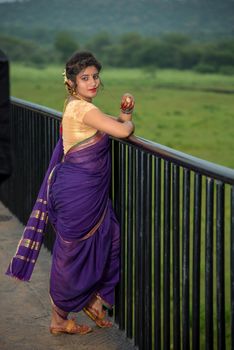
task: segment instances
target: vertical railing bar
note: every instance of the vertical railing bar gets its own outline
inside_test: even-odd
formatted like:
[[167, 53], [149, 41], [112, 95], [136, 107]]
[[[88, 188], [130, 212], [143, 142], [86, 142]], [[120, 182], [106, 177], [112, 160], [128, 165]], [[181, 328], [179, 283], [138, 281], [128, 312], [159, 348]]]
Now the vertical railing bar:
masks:
[[224, 280], [225, 273], [224, 264], [224, 233], [225, 235], [224, 226], [224, 184], [221, 182], [217, 182], [216, 189], [217, 189], [216, 208], [217, 212], [216, 217], [216, 235], [217, 235], [216, 239], [217, 261], [217, 265], [216, 269], [217, 273], [217, 346], [218, 350], [226, 350], [225, 339], [225, 287]]
[[192, 319], [192, 350], [200, 350], [200, 267], [201, 245], [201, 197], [202, 191], [201, 184], [202, 178], [200, 174], [196, 172], [195, 176], [194, 191], [194, 211], [193, 234], [193, 285], [192, 306], [192, 310], [193, 314]]
[[145, 283], [145, 223], [145, 181], [146, 176], [145, 171], [145, 167], [146, 155], [144, 151], [140, 151], [139, 160], [140, 167], [139, 168], [139, 204], [138, 208], [139, 222], [138, 231], [139, 249], [139, 253], [138, 257], [139, 261], [139, 279], [138, 277], [139, 285], [138, 284], [139, 292], [139, 321], [140, 319], [139, 326], [138, 330], [139, 334], [139, 350], [144, 350], [145, 347], [144, 344], [146, 338], [145, 329], [144, 325], [145, 325]]
[[154, 211], [155, 211], [154, 218], [154, 230], [155, 234], [154, 241], [154, 345], [156, 350], [161, 350], [161, 246], [161, 187], [161, 158], [155, 158], [155, 163], [154, 182], [155, 182], [154, 199], [155, 204]]
[[[24, 138], [25, 142], [24, 147], [25, 158], [26, 160], [24, 168], [24, 174], [23, 174], [25, 182], [26, 190], [24, 197], [26, 209], [28, 211], [30, 207], [30, 200], [31, 194], [30, 196], [31, 179], [30, 172], [27, 171], [28, 165], [32, 168], [32, 156], [31, 152], [27, 151], [30, 149], [30, 141], [29, 137], [30, 133], [30, 125], [32, 118], [32, 112], [28, 110], [25, 114], [24, 122], [25, 122]], [[25, 223], [26, 221], [26, 214], [25, 216]]]
[[[113, 206], [117, 217], [119, 220], [120, 214], [120, 167], [119, 160], [120, 162], [119, 155], [119, 151], [120, 145], [115, 139], [113, 142], [114, 151], [113, 149], [114, 170], [115, 170], [113, 174], [114, 178], [114, 193], [115, 193], [114, 197]], [[115, 295], [115, 321], [119, 326], [120, 318], [120, 285], [118, 284], [116, 288]]]
[[113, 209], [115, 206], [115, 173], [115, 159], [114, 146], [116, 141], [112, 139], [110, 140], [111, 158], [111, 173], [112, 175], [111, 180], [110, 193], [110, 197], [112, 201]]
[[[33, 151], [34, 161], [34, 165], [33, 167], [35, 172], [37, 172], [38, 166], [38, 160], [39, 162], [38, 153], [38, 142], [35, 140], [39, 140], [38, 135], [39, 125], [38, 121], [39, 115], [38, 113], [34, 113], [33, 124], [33, 144]], [[34, 198], [35, 199], [38, 192], [38, 188], [36, 186], [36, 178], [37, 177], [33, 176], [32, 196], [32, 198]]]
[[213, 350], [214, 343], [213, 342], [214, 333], [213, 328], [213, 236], [214, 204], [214, 183], [213, 179], [207, 178], [206, 181], [206, 227], [205, 232], [206, 230], [205, 255], [205, 310], [206, 332], [206, 350]]
[[170, 350], [170, 323], [171, 325], [170, 318], [170, 231], [171, 213], [170, 209], [171, 197], [171, 165], [167, 160], [164, 163], [164, 245], [163, 276], [163, 297], [164, 295], [163, 304], [164, 315], [163, 322], [163, 329], [164, 343], [163, 350]]
[[173, 204], [172, 209], [173, 231], [173, 350], [180, 350], [181, 344], [180, 319], [180, 209], [180, 174], [178, 165], [173, 165]]
[[128, 148], [128, 186], [127, 197], [128, 205], [127, 210], [128, 214], [127, 221], [127, 312], [127, 336], [132, 339], [133, 333], [133, 205], [134, 201], [133, 194], [134, 189], [133, 178], [133, 151], [131, 145]]
[[136, 256], [135, 263], [135, 284], [134, 288], [135, 292], [135, 310], [134, 335], [135, 345], [138, 346], [140, 341], [140, 337], [143, 335], [139, 333], [139, 329], [142, 321], [140, 317], [140, 304], [139, 285], [140, 263], [139, 265], [140, 246], [139, 237], [140, 215], [141, 215], [140, 210], [140, 169], [141, 164], [140, 161], [140, 153], [139, 149], [136, 149], [135, 152], [135, 204], [135, 240], [135, 258]]
[[121, 245], [120, 252], [121, 250], [120, 257], [120, 310], [121, 310], [119, 322], [119, 328], [124, 331], [125, 327], [125, 230], [126, 200], [126, 183], [125, 179], [126, 169], [126, 145], [121, 143], [120, 148], [119, 158], [120, 170], [120, 185], [119, 189], [120, 193], [120, 221]]
[[[51, 122], [50, 118], [46, 118], [46, 135], [45, 135], [47, 138], [46, 142], [47, 146], [47, 153], [46, 151], [47, 158], [47, 162], [46, 167], [47, 167], [49, 162], [51, 151]], [[51, 235], [48, 235], [47, 244], [48, 247], [50, 247], [52, 243]]]
[[[21, 171], [20, 167], [17, 167], [17, 157], [16, 153], [19, 148], [19, 140], [21, 140], [21, 129], [22, 125], [19, 121], [19, 112], [17, 107], [15, 106], [11, 111], [11, 125], [13, 128], [11, 135], [13, 144], [13, 173], [11, 177], [11, 178], [14, 177], [14, 180], [16, 179], [16, 174], [15, 170], [16, 166], [19, 171]], [[14, 200], [13, 203], [13, 211], [17, 216], [17, 209], [16, 209], [20, 202], [20, 199], [18, 195], [14, 203]], [[11, 187], [11, 194], [12, 196], [15, 191], [15, 190], [14, 186], [16, 181], [14, 181], [13, 182], [13, 183]], [[21, 186], [21, 178], [18, 178], [17, 180], [19, 186]], [[8, 204], [8, 206], [10, 201], [9, 199]], [[17, 129], [18, 133], [16, 131]]]
[[231, 349], [234, 350], [234, 186], [231, 186], [231, 192], [230, 209], [231, 213], [230, 232], [231, 252], [230, 262], [231, 278], [231, 325]]
[[[27, 164], [29, 164], [29, 154], [27, 144], [27, 120], [30, 113], [30, 111], [23, 109], [23, 142], [22, 153], [23, 151], [25, 161], [24, 162], [23, 171], [21, 175], [23, 178], [23, 185], [21, 191], [21, 198], [22, 200], [24, 197], [24, 201], [26, 205], [26, 212], [23, 207], [22, 205], [21, 213], [22, 217], [23, 215], [24, 224], [26, 224], [27, 216], [29, 214], [28, 211], [28, 198], [27, 194], [28, 186], [28, 181]], [[24, 189], [26, 189], [25, 193], [23, 193]]]
[[190, 315], [189, 280], [190, 275], [189, 271], [190, 241], [190, 171], [186, 167], [183, 171], [183, 220], [182, 243], [182, 330], [183, 334], [182, 341], [182, 350], [190, 350]]
[[144, 310], [145, 314], [144, 318], [145, 322], [143, 324], [145, 328], [144, 337], [145, 338], [144, 345], [144, 349], [152, 349], [152, 276], [151, 278], [152, 272], [152, 157], [150, 154], [146, 154], [144, 165], [144, 189], [143, 187], [144, 202], [143, 202], [145, 213], [143, 211], [143, 215], [144, 223], [143, 221], [144, 231], [144, 238], [145, 252], [144, 256], [145, 260], [144, 264], [145, 288], [145, 295]]
[[[22, 198], [22, 190], [24, 187], [24, 179], [22, 176], [24, 169], [25, 162], [19, 162], [19, 154], [18, 156], [19, 149], [16, 149], [15, 151], [15, 155], [17, 162], [17, 169], [20, 169], [20, 178], [19, 185], [18, 196], [19, 204]], [[19, 113], [19, 120], [21, 121], [20, 130], [21, 134], [22, 150], [24, 149], [24, 127], [23, 110], [24, 109], [20, 108]], [[22, 209], [23, 211], [23, 207], [19, 205], [18, 205], [16, 209], [16, 215], [22, 218], [21, 220], [24, 220], [23, 214]]]
[[[22, 149], [23, 149], [24, 142], [23, 137], [24, 137], [23, 132], [23, 125], [24, 127], [23, 118], [23, 109], [20, 107], [17, 108], [18, 112], [18, 116], [17, 121], [19, 124], [19, 130], [18, 147], [19, 148], [15, 149], [15, 154], [14, 154], [16, 162], [16, 167], [19, 172], [20, 176], [18, 183], [20, 189], [16, 192], [16, 184], [15, 182], [13, 186], [14, 192], [17, 193], [17, 205], [15, 208], [15, 212], [18, 217], [23, 221], [24, 220], [23, 215], [21, 210], [24, 207], [20, 205], [22, 199], [23, 181], [23, 177], [22, 177], [24, 165], [25, 162], [20, 162], [20, 158], [18, 154], [21, 145]], [[16, 128], [14, 129], [15, 133], [16, 133]]]
[[31, 121], [30, 126], [30, 134], [29, 138], [31, 139], [31, 171], [30, 182], [31, 186], [30, 191], [30, 207], [32, 208], [33, 205], [36, 198], [36, 193], [34, 192], [35, 186], [35, 176], [33, 176], [33, 172], [35, 174], [37, 166], [38, 159], [37, 156], [36, 148], [36, 144], [35, 140], [37, 139], [37, 116], [37, 112], [33, 112], [32, 116], [30, 116]]
[[46, 169], [47, 159], [47, 151], [48, 153], [47, 148], [47, 123], [46, 118], [44, 118], [42, 123], [43, 127], [43, 137], [42, 137], [44, 156], [43, 161], [44, 159], [43, 164], [43, 168]]

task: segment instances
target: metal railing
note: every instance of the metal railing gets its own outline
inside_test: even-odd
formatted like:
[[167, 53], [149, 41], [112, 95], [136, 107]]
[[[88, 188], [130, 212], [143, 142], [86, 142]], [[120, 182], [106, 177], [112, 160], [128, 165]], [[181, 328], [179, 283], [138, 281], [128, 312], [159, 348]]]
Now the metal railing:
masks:
[[[127, 335], [139, 349], [187, 349], [234, 349], [234, 170], [193, 157], [158, 144], [133, 136], [126, 140], [112, 139], [112, 186], [111, 193], [114, 207], [121, 226], [121, 262], [120, 281], [116, 294], [115, 320], [121, 330], [125, 330]], [[26, 223], [48, 164], [53, 148], [57, 141], [61, 114], [56, 111], [13, 98], [11, 104], [11, 125], [14, 154], [14, 172], [10, 179], [1, 187], [1, 199], [22, 222]], [[53, 243], [54, 235], [51, 229], [44, 244], [51, 250]]]

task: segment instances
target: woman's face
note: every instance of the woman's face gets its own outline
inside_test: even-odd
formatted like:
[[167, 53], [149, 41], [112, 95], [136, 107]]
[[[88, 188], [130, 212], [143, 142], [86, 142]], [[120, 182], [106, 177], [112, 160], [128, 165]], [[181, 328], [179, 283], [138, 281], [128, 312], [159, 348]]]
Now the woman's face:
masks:
[[92, 101], [92, 97], [93, 99], [97, 94], [100, 83], [99, 73], [96, 67], [94, 66], [89, 66], [80, 72], [76, 77], [76, 83], [77, 85], [76, 92], [80, 97], [86, 99], [84, 100]]

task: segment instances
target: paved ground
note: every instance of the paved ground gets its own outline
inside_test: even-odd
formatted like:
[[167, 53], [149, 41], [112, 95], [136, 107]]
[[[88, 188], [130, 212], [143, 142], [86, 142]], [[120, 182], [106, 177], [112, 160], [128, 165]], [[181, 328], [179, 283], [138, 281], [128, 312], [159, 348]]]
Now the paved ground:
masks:
[[[132, 343], [126, 339], [124, 333], [118, 330], [115, 326], [111, 329], [107, 330], [98, 328], [94, 326], [94, 331], [87, 335], [65, 335], [53, 336], [48, 331], [50, 320], [50, 303], [48, 293], [49, 284], [50, 254], [44, 247], [41, 251], [30, 283], [18, 282], [4, 274], [10, 260], [14, 254], [23, 230], [23, 226], [19, 222], [0, 202], [0, 265], [1, 269], [0, 278], [0, 350], [7, 350], [84, 350], [82, 349], [110, 350], [119, 349], [117, 350], [134, 349]], [[78, 322], [93, 325], [92, 321], [87, 318], [82, 312], [77, 315]]]

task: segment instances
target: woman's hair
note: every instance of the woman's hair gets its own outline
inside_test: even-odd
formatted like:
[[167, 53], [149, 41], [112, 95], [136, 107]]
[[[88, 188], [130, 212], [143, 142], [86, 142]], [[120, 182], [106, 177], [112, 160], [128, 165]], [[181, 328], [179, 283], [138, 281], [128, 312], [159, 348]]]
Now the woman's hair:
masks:
[[[69, 59], [66, 63], [65, 70], [65, 75], [66, 79], [65, 80], [65, 84], [70, 94], [76, 87], [76, 76], [84, 69], [90, 66], [95, 66], [99, 73], [102, 67], [102, 66], [98, 60], [96, 59], [92, 53], [85, 51], [81, 51], [83, 52], [75, 52]], [[68, 84], [67, 79], [71, 80], [73, 82], [74, 86], [72, 87]]]

